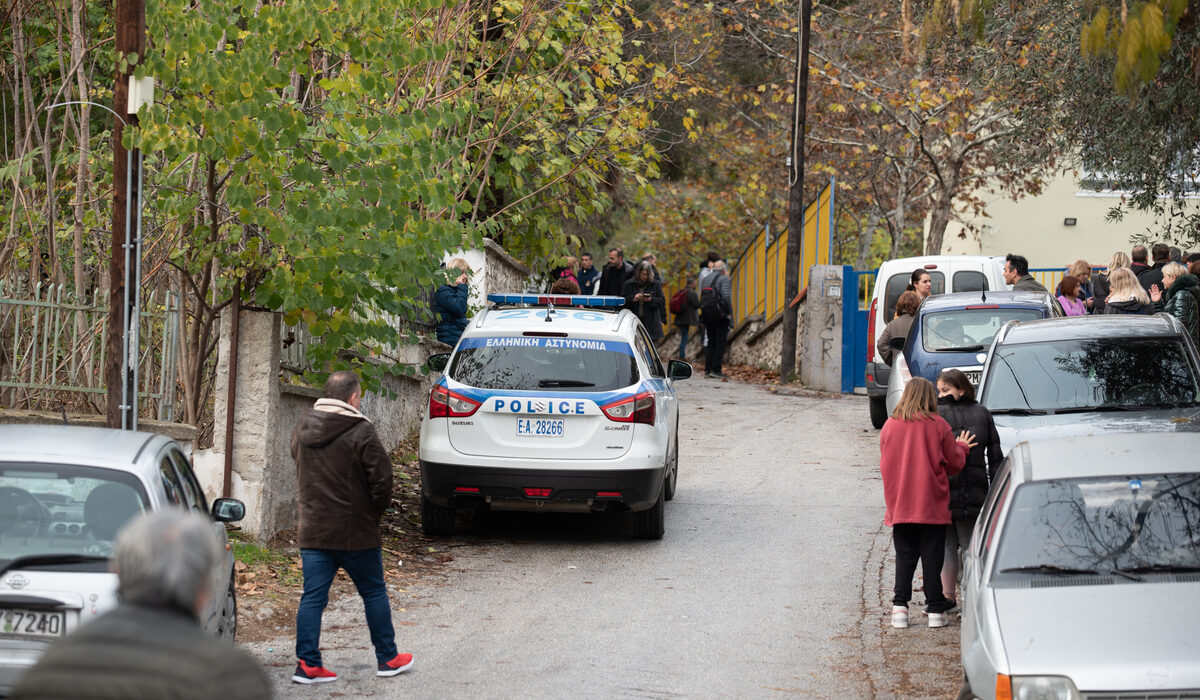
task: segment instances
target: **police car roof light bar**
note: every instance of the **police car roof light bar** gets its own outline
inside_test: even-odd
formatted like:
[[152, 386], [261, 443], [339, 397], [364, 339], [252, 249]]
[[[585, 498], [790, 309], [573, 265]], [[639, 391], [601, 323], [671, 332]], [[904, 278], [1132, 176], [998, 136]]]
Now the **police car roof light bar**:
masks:
[[625, 304], [625, 298], [612, 296], [569, 295], [513, 294], [489, 294], [486, 299], [494, 304], [545, 306], [587, 307], [602, 308], [617, 308]]

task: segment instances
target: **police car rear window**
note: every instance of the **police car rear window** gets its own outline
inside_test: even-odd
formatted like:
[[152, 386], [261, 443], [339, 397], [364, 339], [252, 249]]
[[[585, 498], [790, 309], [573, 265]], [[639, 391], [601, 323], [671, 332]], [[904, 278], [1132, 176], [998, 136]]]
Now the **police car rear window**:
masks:
[[624, 341], [533, 337], [463, 338], [447, 373], [454, 381], [484, 389], [577, 392], [606, 392], [630, 386], [640, 380], [632, 348]]

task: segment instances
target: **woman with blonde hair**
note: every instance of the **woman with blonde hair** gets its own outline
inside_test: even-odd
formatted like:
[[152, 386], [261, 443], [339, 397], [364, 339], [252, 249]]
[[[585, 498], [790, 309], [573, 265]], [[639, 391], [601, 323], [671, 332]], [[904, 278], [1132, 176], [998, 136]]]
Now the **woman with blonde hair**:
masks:
[[1130, 267], [1130, 257], [1122, 251], [1117, 251], [1112, 257], [1108, 266], [1104, 272], [1097, 272], [1092, 277], [1092, 293], [1094, 300], [1091, 313], [1098, 314], [1105, 313], [1106, 300], [1110, 292], [1110, 276], [1114, 270]]
[[1118, 314], [1147, 315], [1152, 313], [1151, 300], [1130, 268], [1120, 268], [1110, 272], [1109, 276], [1110, 292], [1107, 297], [1104, 312], [1106, 314]]
[[1150, 296], [1156, 311], [1163, 311], [1176, 317], [1186, 328], [1195, 341], [1200, 342], [1197, 332], [1200, 320], [1200, 279], [1189, 273], [1187, 268], [1179, 262], [1169, 262], [1162, 269], [1164, 291], [1154, 284], [1150, 290]]
[[963, 468], [970, 450], [976, 445], [975, 436], [964, 430], [956, 438], [947, 422], [938, 413], [935, 385], [925, 379], [916, 376], [908, 383], [891, 419], [885, 423], [880, 436], [881, 459], [880, 466], [885, 498], [885, 524], [892, 527], [896, 561], [892, 619], [893, 628], [908, 627], [908, 604], [912, 597], [912, 582], [918, 561], [922, 564], [928, 626], [933, 628], [947, 625], [947, 612], [954, 606], [944, 595], [941, 578], [945, 550], [946, 526], [952, 523], [949, 508], [949, 476], [959, 473]]

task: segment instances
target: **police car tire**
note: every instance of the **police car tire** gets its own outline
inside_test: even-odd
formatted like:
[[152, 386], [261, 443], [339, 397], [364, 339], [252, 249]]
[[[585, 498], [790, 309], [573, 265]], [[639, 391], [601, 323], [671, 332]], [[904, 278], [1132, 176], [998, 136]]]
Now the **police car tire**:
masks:
[[421, 502], [421, 516], [422, 530], [426, 535], [437, 536], [444, 536], [453, 534], [455, 529], [455, 519], [456, 513], [455, 509], [435, 504], [422, 493]]
[[871, 422], [874, 428], [881, 429], [888, 418], [885, 399], [881, 398], [869, 398]]
[[664, 501], [665, 489], [662, 489], [654, 506], [647, 510], [633, 513], [634, 536], [638, 539], [661, 540], [665, 532], [665, 508]]
[[667, 502], [671, 500], [675, 497], [678, 475], [678, 447], [676, 447], [672, 460], [667, 469], [663, 488], [664, 498]]

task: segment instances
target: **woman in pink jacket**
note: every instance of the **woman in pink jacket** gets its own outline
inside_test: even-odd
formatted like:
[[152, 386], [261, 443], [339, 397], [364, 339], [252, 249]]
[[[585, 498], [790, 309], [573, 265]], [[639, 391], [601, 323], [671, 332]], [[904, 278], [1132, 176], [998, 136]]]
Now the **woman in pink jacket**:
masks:
[[937, 395], [933, 383], [917, 376], [909, 382], [894, 412], [881, 431], [881, 471], [886, 505], [885, 524], [893, 528], [896, 568], [891, 626], [902, 629], [908, 626], [907, 606], [912, 596], [912, 583], [918, 560], [922, 566], [929, 628], [945, 626], [951, 604], [944, 595], [940, 575], [944, 560], [945, 526], [950, 523], [948, 478], [963, 468], [969, 451], [976, 443], [974, 434], [963, 430], [956, 439], [949, 425], [937, 412]]

